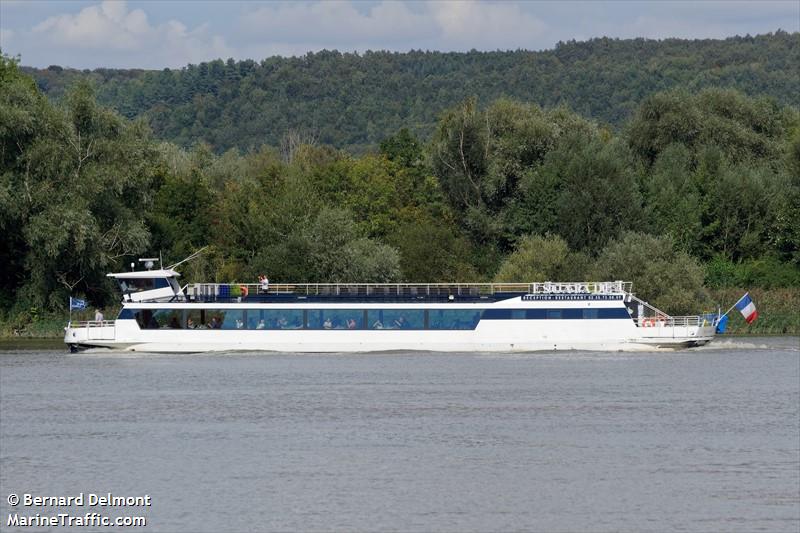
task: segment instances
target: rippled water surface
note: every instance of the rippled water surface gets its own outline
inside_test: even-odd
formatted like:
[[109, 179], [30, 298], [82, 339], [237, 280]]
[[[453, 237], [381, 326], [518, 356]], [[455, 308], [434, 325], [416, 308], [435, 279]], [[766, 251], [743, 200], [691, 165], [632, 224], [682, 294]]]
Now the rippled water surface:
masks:
[[800, 349], [797, 338], [724, 339], [705, 348], [671, 353], [610, 353], [566, 352], [520, 355], [456, 354], [306, 355], [69, 355], [61, 350], [23, 350], [7, 346], [0, 354], [0, 529], [6, 529], [8, 513], [26, 510], [8, 505], [7, 494], [72, 495], [79, 493], [151, 494], [153, 506], [140, 513], [148, 518], [147, 531], [337, 530], [468, 531], [666, 531], [798, 531], [800, 527]]

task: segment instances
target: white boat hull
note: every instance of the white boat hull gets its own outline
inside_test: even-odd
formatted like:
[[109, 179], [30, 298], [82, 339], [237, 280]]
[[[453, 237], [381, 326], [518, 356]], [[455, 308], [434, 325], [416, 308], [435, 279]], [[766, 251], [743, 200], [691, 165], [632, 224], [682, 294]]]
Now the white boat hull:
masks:
[[114, 325], [100, 328], [84, 327], [67, 327], [64, 341], [75, 349], [96, 348], [142, 352], [186, 353], [203, 352], [253, 351], [319, 353], [406, 351], [473, 352], [522, 352], [566, 350], [633, 351], [650, 351], [660, 349], [673, 349], [705, 344], [714, 338], [713, 326], [637, 327], [633, 320], [569, 320], [547, 321], [515, 320], [482, 320], [474, 330], [452, 330], [442, 331], [420, 330], [189, 330], [142, 330], [131, 320], [118, 320]]

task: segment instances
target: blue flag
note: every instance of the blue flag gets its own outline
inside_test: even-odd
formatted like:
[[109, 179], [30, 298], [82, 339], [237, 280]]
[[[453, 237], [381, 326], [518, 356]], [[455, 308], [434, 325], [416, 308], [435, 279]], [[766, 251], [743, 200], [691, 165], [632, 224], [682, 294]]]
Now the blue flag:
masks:
[[70, 310], [77, 309], [77, 310], [81, 310], [86, 309], [87, 305], [85, 300], [70, 297]]
[[728, 315], [725, 315], [721, 317], [717, 323], [716, 330], [716, 334], [720, 334], [724, 333], [727, 327], [728, 322], [729, 318]]

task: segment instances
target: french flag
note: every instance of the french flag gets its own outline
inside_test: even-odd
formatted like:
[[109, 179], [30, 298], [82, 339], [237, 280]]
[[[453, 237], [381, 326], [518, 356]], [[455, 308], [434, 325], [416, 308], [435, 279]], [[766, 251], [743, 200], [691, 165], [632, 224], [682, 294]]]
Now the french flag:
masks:
[[747, 323], [749, 324], [756, 320], [758, 313], [754, 303], [747, 292], [735, 305], [736, 309], [740, 311], [744, 318]]

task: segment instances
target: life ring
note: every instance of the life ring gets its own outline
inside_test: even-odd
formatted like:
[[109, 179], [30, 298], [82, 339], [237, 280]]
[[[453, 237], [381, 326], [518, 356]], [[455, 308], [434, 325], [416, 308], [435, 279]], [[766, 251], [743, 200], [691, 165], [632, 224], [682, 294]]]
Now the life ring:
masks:
[[249, 292], [249, 288], [243, 285], [241, 286], [240, 287], [240, 293], [242, 298], [244, 298], [248, 296]]
[[654, 327], [656, 324], [656, 319], [654, 318], [644, 318], [642, 321], [642, 326], [645, 327]]

